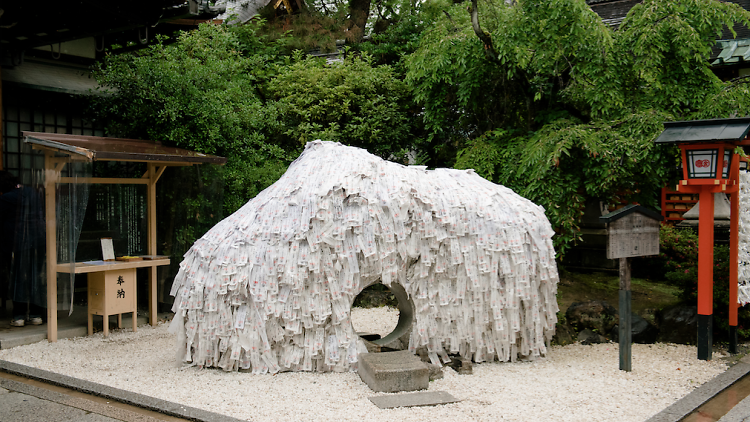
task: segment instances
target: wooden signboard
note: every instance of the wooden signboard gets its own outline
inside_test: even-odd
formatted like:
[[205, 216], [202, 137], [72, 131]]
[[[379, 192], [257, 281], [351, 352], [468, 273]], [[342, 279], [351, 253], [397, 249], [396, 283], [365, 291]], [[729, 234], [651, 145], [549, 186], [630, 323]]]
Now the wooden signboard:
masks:
[[632, 339], [631, 274], [630, 257], [658, 255], [659, 251], [659, 223], [663, 219], [662, 215], [639, 205], [629, 205], [618, 210], [600, 217], [600, 221], [607, 224], [608, 231], [607, 254], [607, 259], [619, 259], [620, 278], [619, 301], [619, 365], [620, 369], [628, 372], [632, 370], [632, 352], [631, 347]]
[[613, 259], [657, 255], [659, 254], [659, 221], [637, 212], [629, 214], [609, 223], [607, 250], [607, 259]]

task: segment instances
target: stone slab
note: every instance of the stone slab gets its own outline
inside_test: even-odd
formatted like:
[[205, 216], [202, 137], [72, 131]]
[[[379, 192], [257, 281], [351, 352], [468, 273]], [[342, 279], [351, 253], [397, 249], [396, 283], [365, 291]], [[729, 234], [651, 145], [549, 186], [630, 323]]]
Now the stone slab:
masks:
[[[134, 412], [126, 409], [95, 401], [69, 395], [13, 380], [0, 377], [0, 385], [7, 388], [13, 392], [10, 394], [21, 394], [25, 396], [32, 396], [37, 399], [41, 400], [45, 403], [54, 403], [61, 406], [64, 409], [78, 409], [86, 413], [86, 417], [80, 417], [76, 416], [77, 420], [93, 422], [94, 421], [150, 422], [157, 422], [161, 420], [139, 413]], [[0, 396], [0, 409], [7, 404], [6, 398]], [[27, 415], [34, 415], [35, 411], [31, 408], [26, 410]]]
[[[5, 422], [17, 422], [80, 421], [87, 415], [86, 411], [37, 398], [37, 397], [15, 392], [12, 392], [3, 397], [3, 410], [2, 420]], [[107, 422], [117, 422], [113, 418]]]
[[[45, 382], [50, 384], [57, 385], [86, 393], [115, 400], [123, 403], [155, 411], [164, 414], [190, 420], [208, 422], [241, 422], [239, 419], [184, 405], [96, 383], [27, 366], [6, 361], [0, 360], [0, 371], [6, 372]], [[0, 379], [0, 384], [6, 385], [7, 381]], [[23, 386], [16, 386], [19, 390], [23, 391]]]
[[429, 385], [429, 369], [419, 358], [407, 351], [398, 351], [394, 352], [360, 354], [358, 372], [360, 377], [374, 392], [384, 392], [413, 391], [427, 389]]
[[699, 407], [722, 391], [741, 378], [750, 373], [750, 365], [744, 357], [739, 363], [731, 367], [726, 371], [718, 375], [659, 413], [650, 418], [645, 422], [676, 422], [680, 421]]
[[746, 422], [750, 417], [750, 396], [744, 399], [734, 407], [722, 417], [720, 418], [718, 422]]
[[444, 391], [435, 391], [431, 392], [422, 392], [371, 397], [368, 399], [381, 409], [404, 407], [433, 406], [459, 402], [460, 401], [449, 393]]

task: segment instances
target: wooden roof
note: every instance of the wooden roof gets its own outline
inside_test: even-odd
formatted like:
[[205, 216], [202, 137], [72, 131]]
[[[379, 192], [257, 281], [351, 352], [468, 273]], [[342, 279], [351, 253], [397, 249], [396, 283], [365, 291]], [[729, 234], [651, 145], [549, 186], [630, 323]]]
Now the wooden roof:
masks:
[[78, 155], [90, 161], [124, 161], [157, 162], [169, 165], [210, 163], [211, 164], [226, 164], [226, 158], [174, 147], [164, 146], [159, 142], [144, 140], [46, 133], [22, 131], [26, 143], [40, 149], [46, 149], [72, 155]]
[[708, 142], [712, 142], [731, 141], [736, 142], [744, 140], [750, 131], [750, 117], [744, 117], [740, 118], [714, 119], [688, 121], [664, 122], [665, 129], [655, 141], [655, 143]]

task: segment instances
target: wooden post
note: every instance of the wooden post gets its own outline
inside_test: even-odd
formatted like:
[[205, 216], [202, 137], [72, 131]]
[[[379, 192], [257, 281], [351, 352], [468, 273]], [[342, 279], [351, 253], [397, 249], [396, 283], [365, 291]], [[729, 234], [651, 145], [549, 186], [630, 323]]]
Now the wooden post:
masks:
[[629, 258], [619, 258], [619, 265], [620, 284], [619, 295], [619, 370], [632, 371], [632, 334], [631, 303], [631, 270]]
[[600, 221], [606, 224], [608, 234], [607, 245], [607, 259], [619, 259], [619, 277], [620, 281], [619, 292], [619, 369], [630, 372], [632, 369], [632, 305], [631, 282], [631, 266], [630, 257], [659, 255], [659, 223], [664, 217], [658, 213], [635, 204], [631, 204], [600, 217]]
[[47, 281], [47, 337], [49, 342], [57, 342], [57, 258], [56, 235], [57, 230], [56, 223], [56, 184], [58, 177], [58, 171], [52, 159], [53, 153], [49, 151], [45, 151], [45, 178], [44, 182], [45, 190], [45, 210], [46, 232], [46, 255], [47, 267], [46, 271]]
[[714, 235], [714, 193], [705, 187], [700, 190], [699, 229], [698, 284], [697, 293], [698, 297], [697, 336], [698, 360], [712, 360], [712, 328], [713, 300], [713, 257]]
[[[156, 183], [158, 179], [156, 164], [148, 163], [148, 169], [147, 206], [147, 215], [148, 221], [147, 225], [148, 233], [147, 240], [148, 244], [147, 249], [149, 255], [157, 255], [156, 225]], [[149, 322], [151, 326], [156, 326], [156, 315], [158, 307], [157, 302], [157, 266], [152, 266], [148, 268], [149, 286], [148, 292], [149, 302]]]

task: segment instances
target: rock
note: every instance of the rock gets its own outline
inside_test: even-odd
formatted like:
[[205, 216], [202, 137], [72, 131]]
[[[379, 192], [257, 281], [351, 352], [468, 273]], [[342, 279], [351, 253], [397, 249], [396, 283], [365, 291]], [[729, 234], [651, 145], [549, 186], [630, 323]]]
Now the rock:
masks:
[[697, 306], [677, 305], [664, 309], [659, 315], [659, 329], [658, 341], [665, 342], [683, 344], [695, 344], [697, 333]]
[[570, 326], [566, 324], [562, 324], [558, 323], [556, 327], [555, 334], [552, 339], [552, 343], [559, 345], [566, 345], [574, 343], [576, 340], [576, 334], [574, 330]]
[[608, 333], [617, 322], [617, 311], [605, 301], [590, 301], [586, 302], [576, 302], [570, 305], [566, 312], [567, 323], [577, 332], [589, 329], [598, 333]]
[[366, 346], [368, 354], [369, 353], [379, 353], [383, 351], [380, 345], [376, 344], [371, 341], [367, 340], [364, 338], [360, 339], [364, 344]]
[[[655, 343], [659, 334], [659, 329], [635, 313], [631, 313], [631, 329], [632, 343], [649, 344]], [[619, 323], [612, 328], [610, 332], [610, 338], [614, 341], [619, 341]]]
[[463, 375], [469, 375], [473, 373], [473, 367], [471, 359], [466, 358], [459, 356], [451, 356], [451, 363], [447, 365], [452, 367], [458, 374]]
[[578, 340], [581, 344], [586, 345], [604, 343], [608, 341], [607, 338], [597, 333], [596, 333], [589, 329], [585, 329], [578, 334]]
[[427, 366], [429, 371], [429, 381], [434, 381], [438, 379], [442, 379], [444, 376], [443, 370], [442, 366], [433, 364], [431, 363], [426, 363]]

